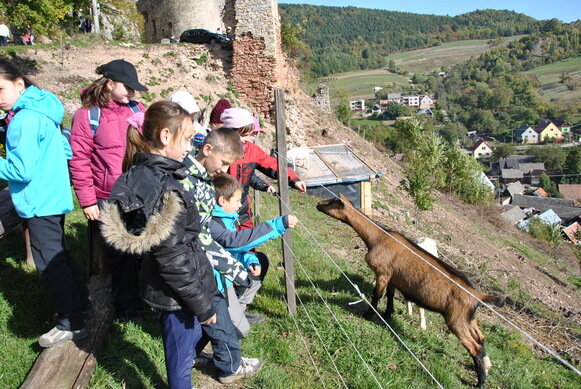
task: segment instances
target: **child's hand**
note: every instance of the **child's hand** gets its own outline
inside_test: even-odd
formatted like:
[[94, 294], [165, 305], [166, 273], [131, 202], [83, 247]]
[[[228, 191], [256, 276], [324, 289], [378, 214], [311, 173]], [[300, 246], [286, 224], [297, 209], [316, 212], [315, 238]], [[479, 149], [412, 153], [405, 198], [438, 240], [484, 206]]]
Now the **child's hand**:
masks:
[[252, 276], [259, 277], [261, 273], [261, 266], [254, 264], [252, 264], [248, 267], [250, 267], [250, 273]]
[[292, 215], [288, 215], [288, 222], [289, 228], [293, 228], [297, 225], [298, 221], [298, 218], [296, 216]]
[[272, 186], [269, 185], [266, 191], [268, 194], [275, 195], [277, 192], [276, 188]]
[[207, 320], [203, 322], [200, 323], [202, 324], [214, 324], [218, 321], [216, 319], [216, 315], [215, 313], [212, 317]]
[[98, 205], [95, 205], [84, 208], [83, 207], [83, 211], [85, 216], [88, 220], [92, 220], [94, 221], [99, 219], [99, 209]]
[[303, 193], [305, 193], [307, 190], [306, 184], [302, 181], [298, 180], [300, 181], [296, 181], [294, 185], [296, 189]]

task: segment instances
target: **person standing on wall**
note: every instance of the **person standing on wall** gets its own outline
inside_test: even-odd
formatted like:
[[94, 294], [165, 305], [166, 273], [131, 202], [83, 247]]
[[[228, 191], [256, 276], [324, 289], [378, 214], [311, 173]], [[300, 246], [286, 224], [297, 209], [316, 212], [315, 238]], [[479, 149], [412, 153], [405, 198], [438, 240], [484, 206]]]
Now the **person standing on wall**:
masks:
[[[98, 228], [100, 209], [109, 195], [113, 185], [122, 172], [122, 163], [126, 147], [126, 139], [128, 126], [127, 119], [135, 113], [145, 111], [144, 107], [132, 98], [136, 91], [147, 91], [146, 87], [139, 83], [135, 67], [129, 62], [119, 59], [97, 67], [96, 72], [102, 76], [81, 92], [82, 107], [76, 111], [73, 117], [70, 141], [73, 152], [73, 157], [69, 165], [74, 188], [85, 216], [89, 221], [89, 234], [92, 241], [103, 242]], [[141, 303], [138, 292], [138, 279], [139, 263], [135, 258], [131, 258], [106, 244], [104, 248], [106, 258], [111, 267], [113, 302], [117, 318], [124, 321], [140, 321]], [[91, 252], [96, 248], [90, 247]]]

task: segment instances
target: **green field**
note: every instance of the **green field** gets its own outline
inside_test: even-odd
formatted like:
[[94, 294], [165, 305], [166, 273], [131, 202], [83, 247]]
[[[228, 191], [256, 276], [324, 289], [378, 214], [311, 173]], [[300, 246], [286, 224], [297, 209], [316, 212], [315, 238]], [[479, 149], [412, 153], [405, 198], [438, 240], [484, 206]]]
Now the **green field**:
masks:
[[[451, 66], [469, 59], [470, 57], [477, 56], [491, 49], [490, 45], [488, 44], [489, 40], [467, 40], [445, 43], [441, 45], [433, 47], [406, 52], [396, 53], [386, 57], [386, 64], [392, 59], [398, 68], [409, 71], [411, 73], [428, 73], [434, 71], [439, 71], [444, 66]], [[504, 39], [502, 46], [513, 40], [519, 39], [523, 36], [512, 36]]]
[[[386, 64], [392, 59], [400, 70], [407, 70], [410, 74], [419, 73], [427, 73], [440, 70], [444, 66], [450, 66], [469, 59], [491, 49], [487, 40], [467, 40], [463, 41], [452, 42], [429, 48], [404, 52], [396, 53], [386, 57]], [[407, 77], [392, 73], [384, 69], [375, 69], [333, 74], [327, 77], [308, 82], [304, 86], [308, 94], [312, 94], [320, 82], [328, 85], [332, 104], [336, 102], [337, 91], [346, 91], [350, 99], [371, 99], [375, 97], [373, 87], [378, 86], [383, 87], [386, 92], [400, 91], [402, 87], [409, 85], [409, 77]], [[519, 39], [523, 36], [506, 37], [502, 45], [514, 40]]]
[[345, 90], [348, 94], [350, 99], [370, 99], [375, 97], [373, 87], [378, 86], [390, 90], [394, 90], [393, 85], [396, 84], [396, 90], [409, 84], [409, 78], [395, 74], [383, 69], [377, 69], [373, 70], [369, 70], [334, 74], [324, 79], [314, 81], [307, 84], [306, 89], [311, 95], [321, 81], [329, 87], [331, 101], [334, 100], [338, 91]]
[[[526, 72], [525, 74], [532, 74], [536, 75], [541, 85], [539, 89], [540, 94], [548, 101], [559, 104], [572, 103], [579, 103], [581, 100], [581, 57], [567, 59], [563, 61], [541, 66]], [[571, 80], [579, 85], [575, 89], [570, 90], [563, 84], [559, 83], [560, 77], [563, 72], [567, 73], [571, 76]]]

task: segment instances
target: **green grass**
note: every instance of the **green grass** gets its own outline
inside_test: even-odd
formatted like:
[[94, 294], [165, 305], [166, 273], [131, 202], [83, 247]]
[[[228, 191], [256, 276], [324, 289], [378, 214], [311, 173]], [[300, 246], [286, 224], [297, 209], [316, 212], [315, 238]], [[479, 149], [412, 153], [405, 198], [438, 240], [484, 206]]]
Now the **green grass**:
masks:
[[[392, 59], [400, 70], [406, 70], [411, 73], [427, 73], [440, 70], [444, 66], [451, 66], [469, 59], [469, 58], [490, 50], [489, 40], [465, 40], [463, 41], [449, 42], [438, 46], [405, 52], [395, 53], [386, 57], [386, 64]], [[511, 41], [519, 39], [523, 36], [515, 36], [504, 39], [504, 45]]]
[[[327, 252], [368, 298], [373, 285], [373, 275], [363, 260], [364, 250], [354, 248], [363, 244], [349, 227], [316, 211], [314, 207], [317, 199], [293, 193], [291, 197], [293, 211], [306, 226], [301, 224], [292, 232], [297, 298], [297, 315], [289, 317], [284, 300], [284, 274], [281, 267], [280, 241], [270, 242], [260, 248], [269, 255], [271, 263], [270, 271], [252, 309], [266, 315], [266, 321], [253, 327], [250, 336], [242, 341], [243, 355], [264, 358], [267, 364], [259, 375], [245, 380], [244, 387], [269, 389], [343, 387], [342, 379], [349, 388], [374, 388], [378, 386], [369, 369], [384, 388], [416, 388], [435, 387], [434, 383], [380, 320], [367, 321], [360, 318], [365, 309], [364, 303], [349, 305], [359, 298], [349, 283], [329, 260]], [[15, 388], [22, 383], [39, 351], [35, 339], [47, 328], [51, 312], [48, 294], [37, 274], [19, 263], [22, 254], [22, 241], [15, 235], [0, 241], [0, 334], [0, 362], [3, 368], [0, 377], [0, 387]], [[115, 323], [91, 381], [89, 388], [164, 388], [166, 377], [159, 326], [153, 312], [147, 312], [142, 326]], [[481, 326], [487, 338], [487, 350], [493, 362], [488, 388], [577, 388], [578, 377], [549, 358], [541, 357], [522, 341], [521, 337], [503, 328], [480, 320]], [[396, 314], [389, 323], [410, 348], [446, 388], [470, 388], [476, 381], [471, 359], [454, 335], [449, 333], [440, 314], [427, 312], [428, 331], [419, 329], [419, 316], [408, 316], [403, 302], [398, 299], [395, 304]], [[84, 221], [78, 208], [67, 220], [68, 240], [74, 255], [83, 259], [85, 239]], [[263, 196], [260, 211], [263, 220], [274, 217], [277, 206], [273, 197]], [[194, 385], [211, 380], [194, 369]], [[321, 251], [315, 240], [326, 249]], [[379, 307], [384, 309], [384, 300]], [[35, 310], [29, 309], [32, 302]]]
[[[536, 75], [540, 83], [539, 91], [545, 100], [556, 103], [571, 103], [573, 104], [581, 102], [581, 57], [576, 57], [535, 68], [524, 73]], [[575, 89], [569, 90], [565, 85], [560, 83], [560, 77], [563, 72], [568, 73], [572, 81], [578, 85]]]

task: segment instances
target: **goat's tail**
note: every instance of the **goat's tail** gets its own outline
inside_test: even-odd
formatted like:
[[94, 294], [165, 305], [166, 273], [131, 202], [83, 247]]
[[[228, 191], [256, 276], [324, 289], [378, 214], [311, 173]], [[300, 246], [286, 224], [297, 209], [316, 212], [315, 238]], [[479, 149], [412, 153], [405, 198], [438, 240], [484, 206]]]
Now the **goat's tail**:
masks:
[[498, 307], [502, 307], [503, 306], [505, 302], [505, 298], [501, 296], [485, 295], [484, 296], [481, 300], [488, 303], [491, 303]]

